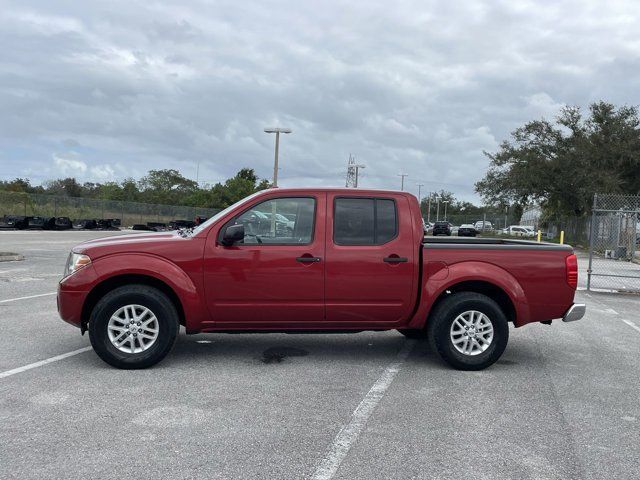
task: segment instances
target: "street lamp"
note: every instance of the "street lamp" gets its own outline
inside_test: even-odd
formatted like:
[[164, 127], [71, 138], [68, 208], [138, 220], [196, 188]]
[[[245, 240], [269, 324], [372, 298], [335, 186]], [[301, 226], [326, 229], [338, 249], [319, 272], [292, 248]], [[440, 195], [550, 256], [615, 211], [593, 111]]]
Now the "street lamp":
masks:
[[409, 175], [405, 173], [400, 173], [397, 175], [401, 177], [401, 191], [405, 190], [404, 189], [404, 179]]
[[446, 223], [447, 219], [447, 205], [449, 202], [448, 200], [444, 200], [443, 202], [445, 206], [444, 209], [444, 220]]
[[293, 132], [290, 128], [270, 127], [264, 129], [264, 133], [275, 133], [276, 135], [275, 148], [274, 167], [273, 182], [272, 186], [277, 188], [278, 166], [279, 144], [279, 139], [280, 133], [288, 134]]

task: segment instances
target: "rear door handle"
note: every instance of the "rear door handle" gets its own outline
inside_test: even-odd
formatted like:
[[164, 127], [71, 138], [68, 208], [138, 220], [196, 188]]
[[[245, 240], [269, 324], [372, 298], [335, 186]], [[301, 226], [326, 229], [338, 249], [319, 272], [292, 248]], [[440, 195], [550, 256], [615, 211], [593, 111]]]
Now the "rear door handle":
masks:
[[389, 256], [390, 257], [386, 257], [382, 260], [386, 263], [404, 263], [408, 262], [408, 258], [407, 257]]
[[320, 262], [321, 258], [320, 257], [306, 256], [296, 257], [296, 261], [303, 263], [311, 263]]

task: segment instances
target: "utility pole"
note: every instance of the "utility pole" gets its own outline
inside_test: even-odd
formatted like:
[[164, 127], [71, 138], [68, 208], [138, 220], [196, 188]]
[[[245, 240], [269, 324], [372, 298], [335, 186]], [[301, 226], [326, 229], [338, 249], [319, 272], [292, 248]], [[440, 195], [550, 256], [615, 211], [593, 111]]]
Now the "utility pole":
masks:
[[349, 187], [358, 188], [359, 173], [359, 169], [364, 169], [366, 165], [358, 164], [357, 165], [355, 157], [350, 154], [349, 157], [345, 187]]
[[445, 206], [444, 209], [444, 220], [446, 223], [447, 219], [447, 206], [449, 202], [450, 201], [447, 200], [443, 201], [443, 202]]
[[430, 212], [432, 196], [432, 192], [429, 192], [428, 201], [428, 209], [427, 222], [430, 223]]
[[401, 173], [397, 175], [401, 177], [401, 191], [405, 190], [404, 189], [404, 178], [408, 176], [408, 174], [402, 173]]
[[274, 168], [273, 181], [272, 186], [277, 187], [278, 168], [279, 146], [279, 139], [280, 133], [288, 134], [293, 131], [289, 128], [269, 127], [264, 129], [264, 133], [275, 133], [276, 135], [275, 145]]
[[439, 209], [440, 197], [436, 196], [437, 208], [437, 216], [436, 221], [439, 221]]
[[[418, 201], [420, 210], [421, 212], [421, 189], [424, 184], [417, 184], [418, 188]], [[421, 214], [422, 216], [422, 211]]]

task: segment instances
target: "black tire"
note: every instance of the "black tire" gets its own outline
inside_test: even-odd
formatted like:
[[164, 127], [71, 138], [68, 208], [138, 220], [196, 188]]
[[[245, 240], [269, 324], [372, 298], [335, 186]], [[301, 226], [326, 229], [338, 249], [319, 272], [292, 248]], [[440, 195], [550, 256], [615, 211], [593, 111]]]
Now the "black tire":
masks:
[[428, 337], [426, 329], [398, 329], [398, 332], [402, 334], [406, 337], [410, 339], [422, 340], [428, 338]]
[[[91, 313], [88, 328], [90, 340], [94, 350], [101, 359], [112, 366], [123, 369], [141, 369], [150, 367], [158, 363], [169, 353], [175, 342], [179, 329], [179, 319], [175, 306], [166, 295], [157, 289], [146, 285], [133, 284], [120, 287], [111, 291], [99, 300]], [[108, 323], [112, 315], [121, 307], [132, 304], [140, 305], [149, 309], [157, 317], [158, 329], [158, 336], [154, 343], [146, 350], [139, 353], [125, 353], [114, 346], [108, 335]]]
[[[481, 370], [490, 366], [500, 358], [507, 346], [509, 333], [508, 321], [503, 311], [495, 301], [484, 295], [473, 292], [461, 292], [450, 295], [437, 305], [429, 318], [427, 328], [431, 349], [439, 355], [449, 365], [460, 370]], [[493, 337], [488, 347], [485, 351], [475, 355], [470, 355], [459, 352], [454, 345], [450, 333], [452, 324], [460, 314], [469, 311], [478, 311], [487, 316], [493, 327]]]

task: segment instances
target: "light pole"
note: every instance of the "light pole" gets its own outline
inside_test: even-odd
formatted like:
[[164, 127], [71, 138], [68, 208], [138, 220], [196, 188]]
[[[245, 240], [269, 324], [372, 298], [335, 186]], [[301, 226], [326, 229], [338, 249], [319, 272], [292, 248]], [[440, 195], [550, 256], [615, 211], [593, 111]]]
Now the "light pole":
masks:
[[450, 202], [446, 200], [444, 201], [443, 202], [445, 206], [444, 209], [444, 220], [446, 223], [447, 219], [447, 204]]
[[401, 173], [397, 175], [401, 177], [401, 191], [405, 190], [404, 189], [404, 178], [408, 176], [408, 174], [402, 173]]
[[435, 200], [436, 198], [437, 206], [437, 214], [436, 221], [439, 221], [439, 210], [440, 196], [439, 198], [436, 194]]
[[418, 201], [421, 214], [422, 216], [421, 203], [421, 189], [424, 184], [417, 184], [418, 188]]
[[428, 209], [427, 222], [430, 223], [430, 212], [432, 196], [432, 192], [429, 192], [428, 201]]
[[278, 167], [279, 145], [279, 139], [280, 133], [288, 134], [292, 132], [291, 128], [269, 127], [264, 129], [264, 133], [275, 133], [276, 135], [275, 147], [274, 166], [273, 182], [272, 186], [277, 188]]

